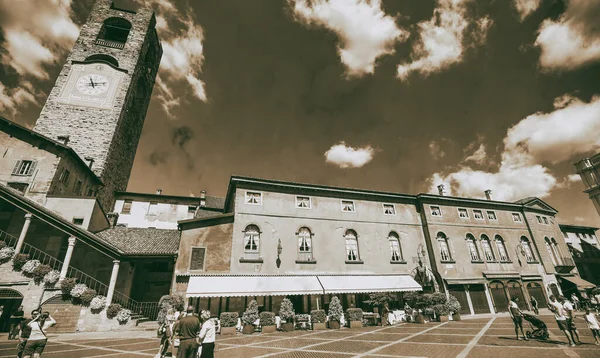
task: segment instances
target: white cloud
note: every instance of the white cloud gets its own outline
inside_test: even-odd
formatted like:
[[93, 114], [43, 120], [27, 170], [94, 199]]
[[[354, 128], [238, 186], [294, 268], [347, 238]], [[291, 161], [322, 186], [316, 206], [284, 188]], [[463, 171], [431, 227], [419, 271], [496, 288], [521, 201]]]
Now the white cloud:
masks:
[[519, 15], [521, 21], [524, 21], [524, 19], [534, 12], [539, 8], [541, 1], [539, 0], [514, 0], [514, 5]]
[[341, 141], [330, 148], [324, 155], [326, 158], [326, 162], [334, 164], [341, 168], [358, 168], [363, 166], [372, 160], [375, 153], [375, 150], [370, 146], [358, 147], [356, 148], [346, 145], [344, 141]]
[[[468, 17], [466, 4], [471, 0], [438, 0], [438, 4], [431, 19], [427, 21], [423, 21], [418, 24], [419, 34], [419, 40], [413, 45], [412, 56], [413, 62], [400, 64], [397, 70], [398, 79], [407, 80], [411, 74], [416, 72], [423, 76], [427, 76], [433, 73], [438, 72], [462, 61], [464, 51], [463, 42], [464, 34], [473, 20]], [[472, 35], [476, 45], [485, 42], [487, 31], [493, 23], [488, 17], [474, 21], [475, 29]]]
[[29, 91], [25, 89], [29, 86], [26, 86], [12, 89], [8, 88], [0, 82], [0, 112], [10, 111], [12, 113], [13, 117], [18, 111], [19, 106], [30, 104], [30, 103], [35, 104], [36, 100], [35, 96], [31, 93], [33, 90]]
[[441, 145], [438, 141], [434, 140], [432, 140], [429, 144], [429, 148], [431, 156], [436, 160], [438, 160], [444, 157], [446, 153], [442, 150]]
[[597, 25], [600, 17], [600, 2], [587, 0], [569, 0], [566, 11], [556, 20], [547, 19], [540, 25], [535, 45], [541, 49], [540, 66], [547, 70], [572, 70], [600, 60], [600, 29]]
[[580, 176], [581, 175], [575, 174], [571, 174], [567, 176], [567, 181], [570, 182], [581, 182], [582, 180]]
[[[562, 96], [555, 100], [557, 107], [551, 113], [536, 113], [527, 117], [509, 129], [504, 140], [504, 150], [501, 156], [501, 162], [496, 172], [488, 172], [474, 169], [467, 165], [470, 156], [453, 172], [448, 174], [436, 173], [430, 179], [430, 191], [435, 193], [438, 182], [446, 182], [457, 195], [481, 197], [485, 189], [493, 189], [498, 200], [514, 200], [529, 196], [547, 197], [553, 189], [563, 186], [545, 165], [549, 163], [555, 164], [569, 160], [573, 157], [600, 149], [600, 95], [587, 103], [571, 96]], [[567, 181], [575, 181], [574, 177], [568, 176]]]
[[297, 21], [324, 27], [336, 33], [339, 38], [338, 51], [341, 61], [346, 66], [349, 76], [360, 76], [374, 72], [375, 63], [378, 58], [394, 53], [394, 45], [398, 42], [407, 40], [408, 32], [400, 29], [396, 23], [395, 18], [385, 13], [380, 0], [287, 0], [293, 9]]
[[464, 159], [464, 162], [473, 162], [480, 165], [484, 164], [487, 159], [486, 146], [482, 143], [481, 143], [476, 151], [471, 154]]

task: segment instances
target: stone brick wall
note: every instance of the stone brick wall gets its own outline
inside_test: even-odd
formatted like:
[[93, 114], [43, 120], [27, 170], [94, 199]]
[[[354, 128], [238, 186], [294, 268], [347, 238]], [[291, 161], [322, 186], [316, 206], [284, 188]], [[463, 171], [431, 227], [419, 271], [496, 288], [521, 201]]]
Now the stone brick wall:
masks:
[[[112, 208], [114, 203], [113, 191], [126, 189], [138, 144], [162, 51], [154, 27], [156, 22], [151, 9], [142, 9], [136, 13], [129, 12], [111, 8], [112, 0], [97, 0], [86, 22], [82, 27], [80, 34], [60, 73], [36, 124], [34, 130], [54, 139], [62, 135], [70, 135], [69, 145], [82, 157], [91, 157], [95, 160], [93, 170], [103, 180], [104, 187], [99, 194], [100, 201], [104, 208]], [[127, 71], [116, 94], [112, 109], [102, 109], [58, 103], [59, 94], [66, 83], [73, 61], [82, 61], [94, 54], [102, 54], [109, 55], [117, 59], [120, 69]], [[111, 17], [119, 17], [131, 21], [132, 27], [123, 50], [96, 45], [95, 41], [105, 20]], [[153, 49], [147, 59], [148, 47]]]
[[12, 271], [12, 263], [8, 262], [0, 265], [0, 286], [5, 289], [11, 289], [19, 292], [23, 297], [22, 305], [24, 306], [24, 311], [28, 317], [32, 310], [38, 308], [42, 301], [42, 297], [44, 293], [44, 285], [37, 285], [30, 279], [24, 276], [19, 272]]

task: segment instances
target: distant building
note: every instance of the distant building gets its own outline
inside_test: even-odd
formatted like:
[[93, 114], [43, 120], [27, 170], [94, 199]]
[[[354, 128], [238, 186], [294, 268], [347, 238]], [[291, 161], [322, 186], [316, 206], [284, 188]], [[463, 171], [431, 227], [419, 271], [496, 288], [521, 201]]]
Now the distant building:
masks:
[[[581, 278], [596, 285], [600, 285], [600, 243], [595, 233], [599, 229], [594, 227], [574, 225], [569, 225], [561, 224], [560, 227], [563, 233], [563, 237], [569, 248], [571, 254], [577, 267], [577, 270]], [[568, 281], [564, 283], [567, 291], [572, 291], [581, 289], [590, 288], [589, 283], [573, 282]]]
[[586, 188], [584, 191], [592, 201], [599, 215], [600, 215], [600, 152], [592, 157], [583, 159], [574, 164], [578, 174], [579, 174]]

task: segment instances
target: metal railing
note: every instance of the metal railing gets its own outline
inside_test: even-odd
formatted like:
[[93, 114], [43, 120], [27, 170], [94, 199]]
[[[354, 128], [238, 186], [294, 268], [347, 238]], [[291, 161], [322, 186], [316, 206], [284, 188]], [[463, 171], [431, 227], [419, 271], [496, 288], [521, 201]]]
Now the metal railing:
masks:
[[112, 41], [103, 39], [96, 39], [95, 44], [98, 45], [112, 48], [119, 49], [123, 49], [125, 45], [125, 43], [117, 42]]
[[8, 247], [10, 247], [15, 248], [18, 241], [18, 238], [9, 234], [5, 232], [0, 230], [0, 240], [4, 241]]
[[576, 266], [574, 261], [572, 257], [561, 257], [560, 261], [563, 263], [558, 265], [559, 266]]
[[42, 264], [49, 265], [52, 269], [60, 271], [63, 264], [63, 262], [48, 254], [42, 251], [27, 243], [23, 243], [20, 253], [29, 255], [29, 260], [38, 260]]

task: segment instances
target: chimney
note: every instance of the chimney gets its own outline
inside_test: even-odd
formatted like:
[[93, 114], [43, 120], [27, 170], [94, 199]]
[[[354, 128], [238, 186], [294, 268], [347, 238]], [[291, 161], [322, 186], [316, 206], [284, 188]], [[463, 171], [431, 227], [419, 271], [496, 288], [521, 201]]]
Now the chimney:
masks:
[[119, 214], [115, 212], [110, 212], [112, 213], [107, 213], [106, 216], [109, 222], [110, 228], [114, 228], [116, 225], [118, 221]]
[[492, 197], [492, 190], [490, 189], [486, 190], [485, 189], [485, 193], [484, 191], [487, 200], [493, 200]]
[[202, 190], [200, 194], [200, 207], [202, 207], [202, 208], [206, 207], [206, 191], [204, 190]]
[[84, 159], [89, 162], [88, 165], [90, 169], [92, 168], [94, 161], [95, 160], [91, 157], [85, 157]]
[[64, 135], [62, 136], [58, 136], [57, 139], [58, 141], [62, 141], [64, 145], [68, 145], [68, 144], [70, 140], [70, 139], [69, 135]]
[[437, 186], [438, 190], [440, 196], [444, 196], [445, 194], [445, 185], [443, 184], [441, 184]]
[[158, 188], [156, 191], [156, 195], [161, 195], [162, 193], [162, 189]]

